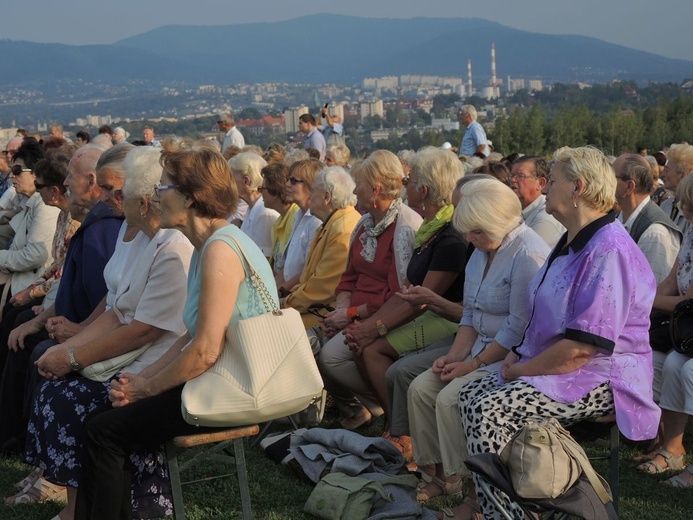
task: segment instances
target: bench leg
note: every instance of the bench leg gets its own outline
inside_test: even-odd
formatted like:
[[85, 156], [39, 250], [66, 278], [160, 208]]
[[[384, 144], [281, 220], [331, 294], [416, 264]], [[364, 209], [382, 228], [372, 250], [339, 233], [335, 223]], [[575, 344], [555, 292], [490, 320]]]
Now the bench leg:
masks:
[[181, 480], [176, 447], [169, 441], [164, 444], [165, 454], [168, 464], [173, 500], [173, 512], [175, 520], [185, 520], [185, 514]]
[[251, 501], [248, 484], [246, 464], [244, 452], [243, 439], [234, 439], [234, 451], [236, 462], [237, 475], [239, 487], [243, 516], [243, 520], [252, 520]]

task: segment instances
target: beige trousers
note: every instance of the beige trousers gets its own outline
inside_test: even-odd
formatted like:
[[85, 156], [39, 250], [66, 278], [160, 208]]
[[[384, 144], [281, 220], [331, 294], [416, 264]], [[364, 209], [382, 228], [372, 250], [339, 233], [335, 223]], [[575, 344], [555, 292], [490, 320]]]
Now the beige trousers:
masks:
[[446, 476], [472, 476], [464, 464], [467, 454], [466, 438], [459, 409], [459, 398], [460, 390], [469, 383], [490, 374], [485, 370], [478, 370], [447, 383], [440, 380], [440, 376], [429, 369], [416, 377], [409, 387], [407, 395], [409, 420], [415, 460], [419, 465], [442, 464]]

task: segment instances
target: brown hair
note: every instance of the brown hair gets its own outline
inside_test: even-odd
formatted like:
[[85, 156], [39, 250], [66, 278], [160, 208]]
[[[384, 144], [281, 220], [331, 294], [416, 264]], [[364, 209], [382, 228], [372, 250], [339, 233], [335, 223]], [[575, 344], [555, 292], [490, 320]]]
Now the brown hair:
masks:
[[221, 155], [208, 144], [203, 141], [181, 140], [166, 139], [162, 144], [163, 148], [161, 159], [161, 165], [170, 177], [180, 193], [193, 200], [192, 208], [197, 216], [208, 218], [226, 218], [235, 211], [238, 201], [237, 189], [227, 162]]
[[312, 185], [317, 175], [325, 166], [323, 163], [316, 159], [310, 159], [294, 162], [289, 169], [289, 176], [293, 176], [297, 172], [305, 182], [306, 187], [310, 188]]
[[273, 163], [265, 167], [261, 170], [261, 174], [264, 179], [265, 188], [271, 195], [279, 198], [283, 204], [287, 204], [285, 196], [285, 183], [286, 185], [289, 169], [282, 163]]

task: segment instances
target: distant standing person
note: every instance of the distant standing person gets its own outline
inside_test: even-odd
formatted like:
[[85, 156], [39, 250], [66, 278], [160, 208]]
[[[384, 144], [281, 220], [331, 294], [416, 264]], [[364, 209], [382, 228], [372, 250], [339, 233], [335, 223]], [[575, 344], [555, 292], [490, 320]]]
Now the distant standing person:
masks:
[[466, 131], [462, 140], [459, 153], [461, 155], [472, 156], [477, 152], [481, 152], [484, 156], [488, 156], [490, 152], [486, 134], [481, 124], [477, 122], [477, 112], [474, 106], [470, 105], [464, 105], [461, 109], [460, 121], [466, 126]]
[[154, 129], [150, 126], [145, 126], [143, 130], [142, 137], [143, 140], [147, 146], [161, 147], [160, 141], [154, 139]]
[[320, 152], [320, 160], [325, 161], [326, 143], [324, 136], [317, 128], [315, 117], [311, 114], [302, 114], [299, 118], [299, 130], [304, 136], [304, 148], [314, 148]]
[[226, 134], [222, 146], [222, 153], [230, 146], [235, 146], [242, 149], [245, 145], [244, 137], [235, 125], [234, 116], [228, 112], [219, 116], [217, 123], [220, 130], [226, 132]]
[[326, 124], [321, 126], [320, 130], [325, 139], [328, 146], [333, 146], [341, 144], [344, 144], [344, 128], [342, 123], [341, 116], [329, 114], [327, 107], [324, 107], [321, 112], [321, 118], [325, 118]]
[[83, 130], [76, 132], [76, 137], [75, 144], [79, 147], [83, 146], [89, 143], [90, 141], [90, 134], [87, 132]]

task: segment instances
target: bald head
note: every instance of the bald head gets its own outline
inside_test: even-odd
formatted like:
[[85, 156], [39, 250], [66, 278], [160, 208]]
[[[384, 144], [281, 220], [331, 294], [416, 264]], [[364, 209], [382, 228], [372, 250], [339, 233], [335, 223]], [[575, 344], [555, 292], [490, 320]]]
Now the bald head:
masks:
[[[70, 161], [68, 167], [68, 174], [64, 182], [65, 186], [68, 188], [68, 199], [73, 217], [81, 221], [86, 214], [97, 204], [100, 198], [101, 192], [96, 179], [96, 165], [104, 149], [97, 145], [89, 144], [78, 149]], [[78, 208], [80, 214], [75, 214], [74, 209]]]

